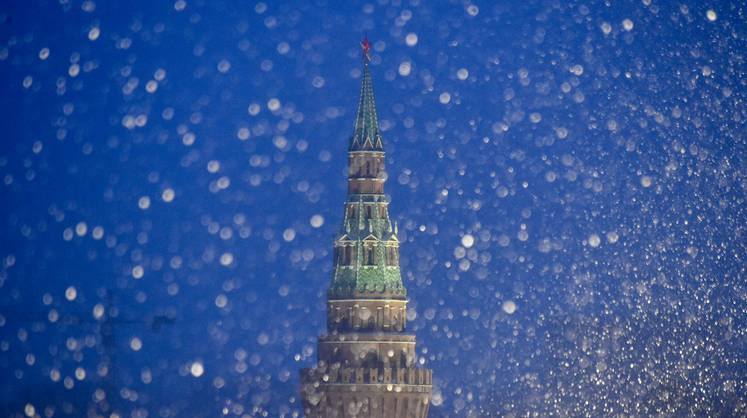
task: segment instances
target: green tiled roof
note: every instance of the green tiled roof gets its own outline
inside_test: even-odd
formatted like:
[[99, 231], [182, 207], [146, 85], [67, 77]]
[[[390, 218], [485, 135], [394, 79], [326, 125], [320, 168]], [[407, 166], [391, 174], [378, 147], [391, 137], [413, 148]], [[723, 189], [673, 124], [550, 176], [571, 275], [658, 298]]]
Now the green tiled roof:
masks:
[[[377, 192], [357, 193], [352, 192], [347, 196], [345, 216], [335, 244], [338, 249], [347, 248], [350, 252], [344, 265], [340, 264], [340, 258], [336, 257], [332, 282], [329, 291], [329, 296], [335, 298], [404, 298], [407, 294], [402, 282], [398, 258], [398, 248], [397, 227], [389, 220], [387, 199], [380, 187]], [[354, 133], [350, 141], [349, 151], [358, 164], [376, 163], [379, 168], [382, 155], [359, 154], [363, 151], [384, 152], [382, 139], [378, 130], [374, 96], [368, 60], [365, 55], [362, 82]], [[371, 249], [372, 258], [365, 260], [364, 255], [366, 248]], [[364, 181], [376, 181], [369, 178]], [[366, 172], [369, 177], [373, 174]]]
[[361, 85], [360, 95], [354, 133], [350, 140], [349, 151], [383, 151], [383, 143], [379, 131], [372, 83], [372, 79], [367, 60], [365, 60]]

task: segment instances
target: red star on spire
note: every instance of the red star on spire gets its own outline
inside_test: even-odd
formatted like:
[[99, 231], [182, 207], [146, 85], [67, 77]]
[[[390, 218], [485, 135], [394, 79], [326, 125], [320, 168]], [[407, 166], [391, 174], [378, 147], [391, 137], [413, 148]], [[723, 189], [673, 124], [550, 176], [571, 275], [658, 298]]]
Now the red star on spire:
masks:
[[366, 35], [361, 43], [362, 53], [363, 51], [363, 57], [365, 62], [370, 62], [371, 59], [370, 54], [371, 45]]

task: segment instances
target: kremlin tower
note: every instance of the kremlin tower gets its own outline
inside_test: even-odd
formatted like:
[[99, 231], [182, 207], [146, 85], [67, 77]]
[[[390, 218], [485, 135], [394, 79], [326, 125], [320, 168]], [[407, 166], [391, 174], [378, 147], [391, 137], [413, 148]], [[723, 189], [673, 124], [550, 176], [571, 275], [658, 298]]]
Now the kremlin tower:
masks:
[[384, 193], [384, 184], [386, 180], [384, 144], [379, 131], [369, 64], [370, 43], [365, 38], [361, 45], [363, 50], [363, 72], [354, 132], [348, 144], [348, 189], [342, 226], [334, 241], [333, 274], [327, 297], [327, 335], [319, 337], [317, 366], [301, 371], [301, 394], [306, 418], [427, 418], [431, 394], [432, 370], [417, 367], [415, 335], [406, 333], [406, 291], [402, 282], [399, 264], [399, 244], [397, 227], [389, 217], [388, 200]]

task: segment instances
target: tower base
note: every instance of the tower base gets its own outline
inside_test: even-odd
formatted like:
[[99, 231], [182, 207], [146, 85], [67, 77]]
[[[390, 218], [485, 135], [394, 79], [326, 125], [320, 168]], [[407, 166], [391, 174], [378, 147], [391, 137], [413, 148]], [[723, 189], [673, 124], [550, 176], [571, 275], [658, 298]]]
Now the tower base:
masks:
[[320, 367], [302, 370], [302, 395], [305, 418], [425, 418], [428, 413], [431, 395], [431, 370], [416, 368], [384, 368], [380, 369], [348, 368], [335, 366], [327, 367]]

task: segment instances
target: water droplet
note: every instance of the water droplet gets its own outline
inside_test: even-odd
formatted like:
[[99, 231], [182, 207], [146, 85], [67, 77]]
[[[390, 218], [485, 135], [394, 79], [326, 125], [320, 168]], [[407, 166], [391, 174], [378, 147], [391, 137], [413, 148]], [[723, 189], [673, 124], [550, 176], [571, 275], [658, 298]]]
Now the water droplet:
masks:
[[199, 377], [203, 375], [204, 373], [204, 367], [201, 361], [196, 361], [191, 364], [190, 369], [190, 373], [195, 377]]
[[310, 221], [310, 225], [314, 228], [319, 228], [324, 224], [325, 220], [323, 216], [319, 214], [316, 214], [311, 217]]
[[93, 26], [89, 31], [88, 36], [89, 40], [94, 41], [99, 38], [100, 34], [100, 28], [97, 26]]
[[400, 75], [404, 77], [408, 76], [411, 72], [411, 63], [408, 61], [403, 61], [399, 66], [399, 67], [398, 71]]
[[141, 339], [137, 337], [133, 337], [130, 341], [130, 348], [134, 351], [140, 351], [142, 348], [143, 344]]
[[418, 38], [417, 34], [413, 33], [408, 33], [406, 36], [406, 44], [411, 47], [415, 46], [418, 42]]
[[151, 202], [149, 197], [147, 196], [143, 196], [138, 200], [138, 204], [139, 208], [144, 210], [149, 208]]
[[222, 254], [220, 258], [220, 264], [223, 266], [229, 266], [233, 263], [234, 259], [234, 257], [232, 253], [228, 252], [223, 254]]
[[170, 188], [166, 188], [162, 193], [162, 200], [165, 202], [172, 202], [175, 196], [175, 191]]
[[131, 273], [133, 278], [137, 279], [141, 279], [144, 275], [144, 270], [143, 266], [139, 265], [135, 265], [132, 269]]

